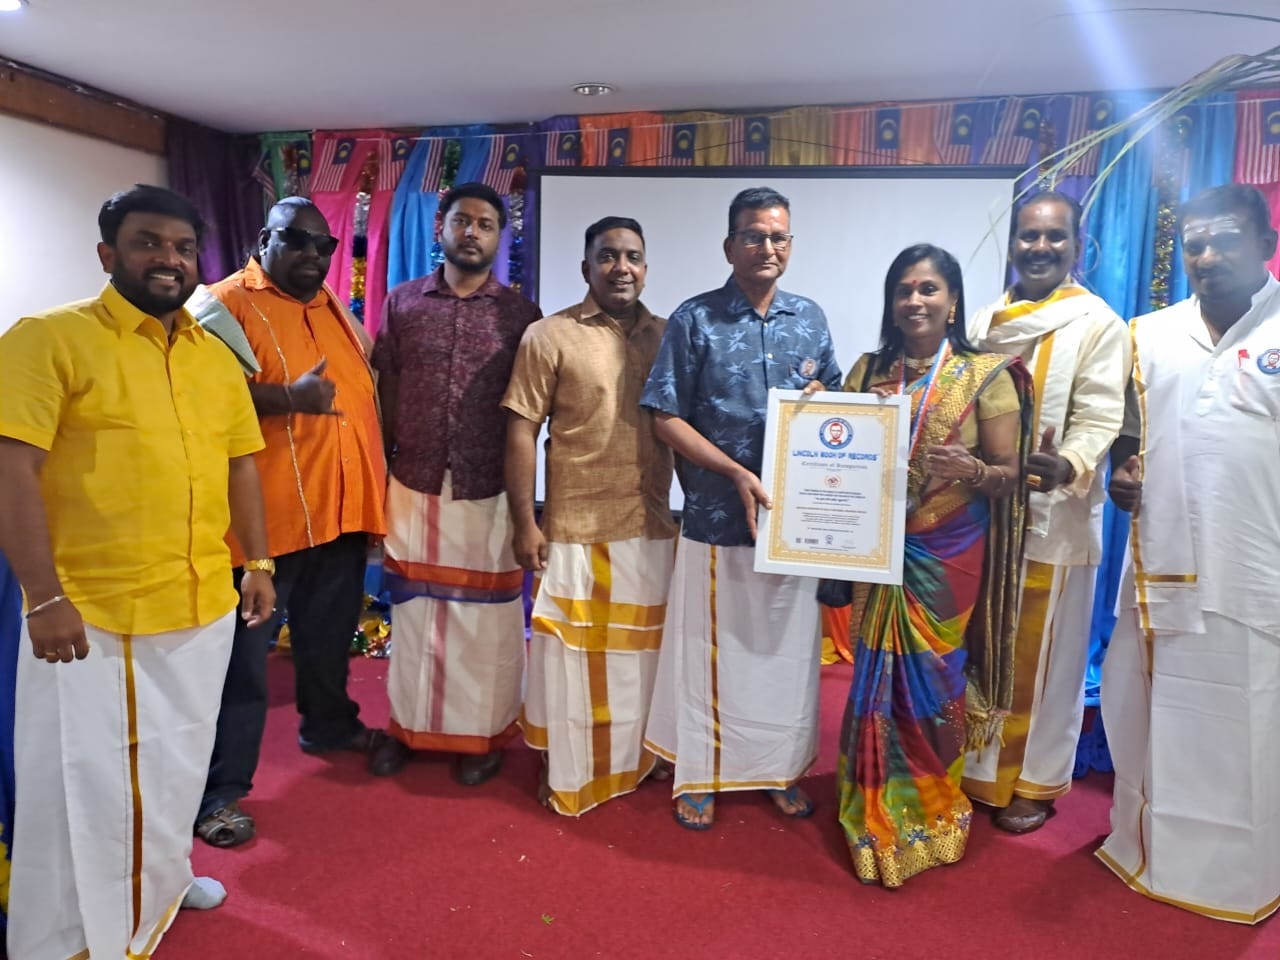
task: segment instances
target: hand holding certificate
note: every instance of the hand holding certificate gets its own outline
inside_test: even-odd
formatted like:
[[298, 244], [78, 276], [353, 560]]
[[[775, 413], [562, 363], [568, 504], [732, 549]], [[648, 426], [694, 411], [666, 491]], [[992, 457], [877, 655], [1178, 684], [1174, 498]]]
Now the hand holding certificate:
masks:
[[904, 396], [825, 392], [804, 396], [800, 391], [770, 390], [761, 480], [772, 501], [772, 509], [760, 511], [754, 567], [755, 571], [879, 583], [901, 583], [908, 461], [909, 410]]

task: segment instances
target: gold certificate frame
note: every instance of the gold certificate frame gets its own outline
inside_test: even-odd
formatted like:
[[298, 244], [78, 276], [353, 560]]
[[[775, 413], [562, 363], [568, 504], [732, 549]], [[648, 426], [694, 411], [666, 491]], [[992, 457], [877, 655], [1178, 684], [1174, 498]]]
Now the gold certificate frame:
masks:
[[821, 391], [805, 398], [801, 391], [770, 390], [767, 415], [762, 482], [772, 501], [772, 508], [759, 510], [754, 566], [755, 571], [877, 583], [901, 584], [906, 507], [909, 413], [905, 397]]

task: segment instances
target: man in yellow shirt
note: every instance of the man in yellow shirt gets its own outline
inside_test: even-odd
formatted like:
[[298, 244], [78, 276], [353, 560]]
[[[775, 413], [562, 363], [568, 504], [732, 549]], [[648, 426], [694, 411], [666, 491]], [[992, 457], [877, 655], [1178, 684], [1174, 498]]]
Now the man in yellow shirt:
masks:
[[25, 592], [27, 608], [22, 632], [35, 656], [20, 656], [16, 693], [16, 803], [8, 942], [9, 955], [29, 960], [150, 955], [180, 906], [213, 908], [226, 896], [218, 882], [191, 876], [192, 831], [212, 744], [237, 608], [225, 535], [231, 528], [251, 559], [242, 586], [241, 616], [251, 624], [269, 618], [275, 601], [254, 452], [264, 445], [244, 378], [233, 355], [200, 328], [182, 306], [196, 285], [201, 219], [189, 201], [164, 189], [140, 185], [109, 199], [100, 210], [98, 257], [111, 280], [99, 296], [21, 319], [0, 341], [0, 542]]

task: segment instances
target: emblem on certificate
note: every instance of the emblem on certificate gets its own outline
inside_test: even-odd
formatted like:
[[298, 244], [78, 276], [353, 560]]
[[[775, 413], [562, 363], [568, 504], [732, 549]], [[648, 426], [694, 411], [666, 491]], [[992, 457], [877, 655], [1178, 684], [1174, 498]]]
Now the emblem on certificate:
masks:
[[879, 583], [902, 583], [910, 413], [904, 397], [821, 391], [805, 398], [800, 391], [773, 390], [769, 394], [762, 481], [772, 500], [772, 510], [759, 510], [754, 565], [755, 571]]

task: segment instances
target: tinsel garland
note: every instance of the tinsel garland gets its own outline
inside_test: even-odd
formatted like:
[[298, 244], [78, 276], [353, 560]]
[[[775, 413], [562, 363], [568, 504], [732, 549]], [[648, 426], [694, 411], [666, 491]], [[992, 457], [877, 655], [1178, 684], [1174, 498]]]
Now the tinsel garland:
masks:
[[522, 291], [524, 270], [524, 256], [523, 243], [525, 200], [525, 188], [527, 181], [527, 172], [523, 165], [515, 170], [512, 178], [511, 193], [507, 199], [508, 211], [508, 222], [511, 233], [508, 257], [508, 285], [518, 293]]
[[367, 658], [384, 658], [390, 656], [391, 638], [390, 605], [371, 595], [366, 595], [364, 611], [360, 618], [358, 628], [351, 645], [351, 653], [362, 655]]
[[281, 149], [281, 157], [284, 174], [283, 193], [285, 197], [298, 195], [299, 191], [298, 150], [293, 143], [284, 145]]
[[[360, 655], [369, 658], [384, 658], [390, 656], [391, 644], [390, 604], [367, 594], [364, 598], [364, 607], [350, 645], [349, 655]], [[277, 653], [291, 654], [290, 628], [286, 616], [276, 635], [274, 649]]]
[[[454, 185], [460, 164], [461, 144], [458, 140], [448, 140], [445, 146], [439, 190], [439, 197], [442, 201], [444, 196]], [[431, 269], [435, 270], [444, 260], [443, 248], [439, 238], [443, 222], [443, 211], [437, 206], [434, 229], [434, 241], [430, 255]]]
[[1149, 288], [1150, 310], [1157, 310], [1168, 307], [1170, 299], [1170, 282], [1173, 266], [1173, 255], [1176, 242], [1176, 207], [1180, 196], [1185, 147], [1189, 126], [1185, 117], [1179, 116], [1167, 122], [1159, 138], [1156, 178], [1156, 211], [1152, 271]]
[[370, 152], [360, 173], [359, 187], [354, 206], [351, 274], [349, 294], [349, 306], [353, 314], [363, 323], [364, 318], [367, 266], [368, 224], [373, 185], [377, 178], [378, 162], [376, 152]]

